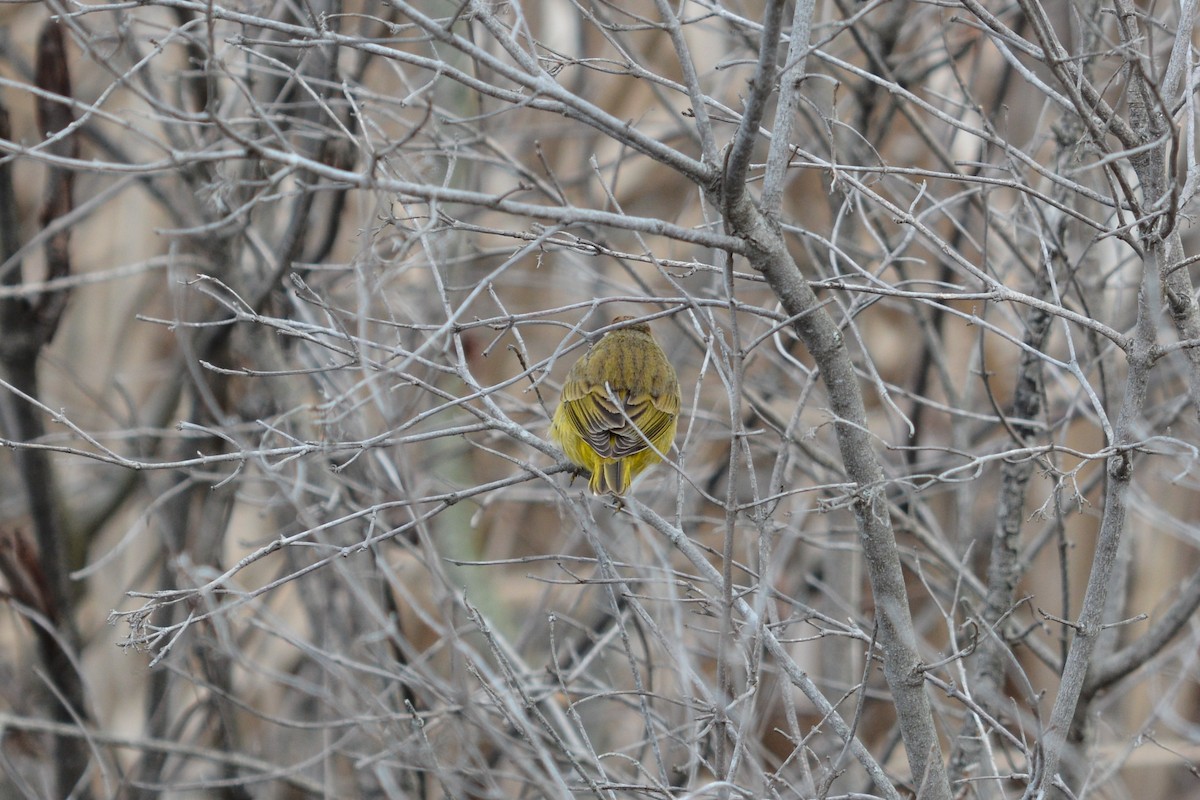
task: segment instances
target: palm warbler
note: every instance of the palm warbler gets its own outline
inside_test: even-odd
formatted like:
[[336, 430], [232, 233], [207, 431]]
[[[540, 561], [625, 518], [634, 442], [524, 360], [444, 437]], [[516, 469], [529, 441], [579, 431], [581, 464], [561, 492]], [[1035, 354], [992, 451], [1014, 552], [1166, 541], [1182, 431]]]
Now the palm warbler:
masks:
[[[550, 429], [551, 437], [560, 445], [571, 462], [591, 472], [589, 487], [593, 493], [625, 494], [635, 476], [661, 460], [674, 441], [681, 398], [676, 372], [651, 334], [650, 326], [642, 321], [608, 333], [573, 365], [567, 376]], [[615, 317], [614, 324], [634, 319], [631, 315]]]

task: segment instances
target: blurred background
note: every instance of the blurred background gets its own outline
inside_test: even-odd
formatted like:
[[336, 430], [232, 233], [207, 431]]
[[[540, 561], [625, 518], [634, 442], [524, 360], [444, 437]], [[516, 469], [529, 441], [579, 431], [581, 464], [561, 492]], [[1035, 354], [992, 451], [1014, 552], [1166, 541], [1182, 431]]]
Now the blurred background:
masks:
[[[1031, 783], [1091, 569], [1115, 453], [1132, 466], [1099, 636], [1061, 767], [1065, 798], [1199, 798], [1197, 430], [1193, 265], [1196, 172], [1192, 7], [1097, 4], [840, 2], [785, 8], [779, 40], [764, 40], [762, 2], [265, 2], [61, 5], [53, 1], [0, 7], [0, 424], [0, 797], [241, 798], [803, 797], [924, 796], [907, 763], [876, 637], [874, 602], [852, 508], [859, 488], [847, 475], [822, 374], [763, 275], [721, 245], [730, 231], [703, 180], [735, 137], [761, 48], [778, 46], [778, 95], [789, 94], [786, 173], [768, 176], [769, 147], [780, 124], [774, 96], [751, 161], [749, 191], [780, 187], [778, 228], [854, 359], [893, 527], [944, 760], [957, 798], [1021, 797]], [[647, 318], [679, 374], [684, 402], [673, 458], [637, 480], [626, 503], [590, 496], [546, 436], [564, 373], [616, 314]], [[873, 780], [795, 677], [801, 671], [835, 708], [892, 785]], [[1141, 381], [1129, 381], [1131, 342], [1142, 334], [1159, 344]], [[1063, 83], [1067, 61], [1097, 97]], [[1060, 60], [1033, 45], [1059, 38]], [[1131, 150], [1125, 127], [1147, 138]]]

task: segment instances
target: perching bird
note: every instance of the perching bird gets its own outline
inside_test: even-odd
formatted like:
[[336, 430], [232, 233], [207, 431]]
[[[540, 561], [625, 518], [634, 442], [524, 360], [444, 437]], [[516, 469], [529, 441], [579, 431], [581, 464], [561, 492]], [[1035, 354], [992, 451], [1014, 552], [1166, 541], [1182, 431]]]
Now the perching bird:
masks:
[[[589, 487], [593, 493], [625, 494], [635, 476], [662, 459], [674, 441], [681, 399], [676, 373], [644, 321], [609, 332], [573, 365], [565, 380], [559, 404], [551, 424], [550, 435], [562, 447], [569, 461], [591, 472]], [[633, 316], [618, 316], [612, 324], [634, 320]]]

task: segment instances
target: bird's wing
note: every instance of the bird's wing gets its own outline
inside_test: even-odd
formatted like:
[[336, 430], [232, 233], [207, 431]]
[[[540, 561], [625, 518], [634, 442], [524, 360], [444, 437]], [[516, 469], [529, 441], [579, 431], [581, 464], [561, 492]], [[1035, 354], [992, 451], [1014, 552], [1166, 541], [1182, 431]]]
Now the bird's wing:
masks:
[[634, 396], [615, 395], [623, 407], [624, 415], [606, 387], [593, 390], [581, 398], [566, 402], [566, 412], [574, 427], [597, 454], [605, 458], [625, 458], [648, 448], [647, 440], [653, 441], [667, 430], [677, 416], [679, 399], [671, 395], [659, 397], [646, 394]]

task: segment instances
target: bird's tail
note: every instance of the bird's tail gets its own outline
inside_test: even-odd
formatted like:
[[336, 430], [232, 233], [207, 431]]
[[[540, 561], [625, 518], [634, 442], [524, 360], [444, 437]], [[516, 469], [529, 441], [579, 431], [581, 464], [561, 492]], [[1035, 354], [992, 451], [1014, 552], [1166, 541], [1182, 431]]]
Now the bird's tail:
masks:
[[615, 461], [603, 463], [593, 476], [593, 484], [592, 489], [595, 494], [610, 493], [621, 496], [629, 489], [632, 477], [625, 459], [619, 459]]

